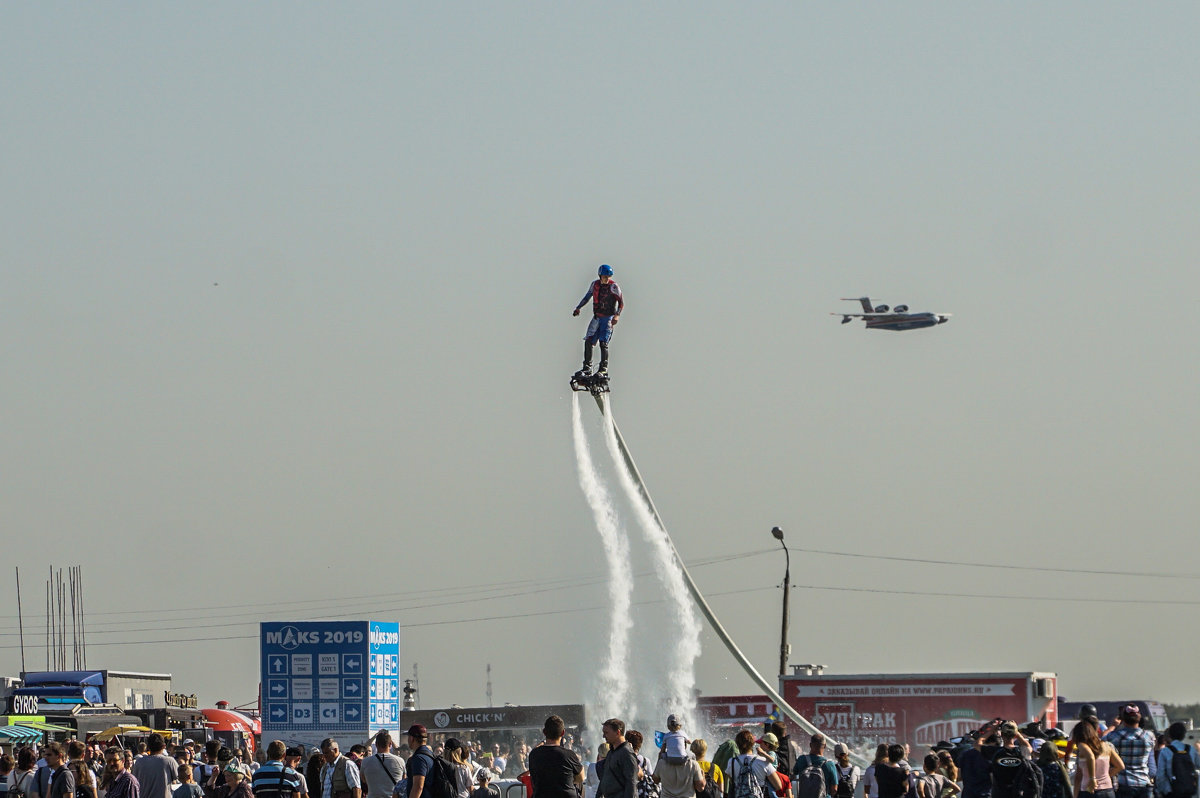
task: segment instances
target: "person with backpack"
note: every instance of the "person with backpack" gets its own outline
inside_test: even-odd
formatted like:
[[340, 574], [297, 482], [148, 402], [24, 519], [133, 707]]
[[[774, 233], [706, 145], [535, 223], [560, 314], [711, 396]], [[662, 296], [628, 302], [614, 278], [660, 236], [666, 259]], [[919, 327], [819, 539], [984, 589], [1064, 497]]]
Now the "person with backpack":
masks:
[[67, 766], [68, 758], [60, 743], [52, 742], [45, 746], [44, 754], [47, 764], [45, 770], [49, 771], [49, 786], [45, 795], [49, 798], [75, 798], [76, 784], [74, 775]]
[[454, 789], [454, 798], [469, 798], [470, 793], [474, 787], [474, 781], [465, 747], [458, 738], [449, 738], [445, 741], [441, 759], [449, 765], [452, 778], [452, 785]]
[[1094, 795], [1098, 798], [1115, 798], [1114, 778], [1124, 767], [1119, 755], [1112, 745], [1101, 740], [1098, 731], [1098, 721], [1089, 718], [1077, 724], [1072, 731], [1072, 741], [1076, 743], [1077, 764], [1074, 780], [1075, 796]]
[[458, 792], [456, 771], [453, 765], [442, 757], [436, 756], [428, 744], [428, 733], [426, 727], [420, 724], [415, 724], [407, 731], [409, 748], [413, 751], [408, 763], [408, 798], [455, 798]]
[[1157, 763], [1157, 776], [1155, 782], [1155, 788], [1158, 795], [1164, 798], [1193, 798], [1197, 794], [1200, 778], [1197, 773], [1200, 769], [1200, 756], [1195, 747], [1184, 742], [1188, 727], [1182, 722], [1171, 723], [1167, 731], [1168, 743], [1159, 751]]
[[10, 774], [8, 784], [8, 798], [34, 798], [36, 794], [36, 755], [33, 749], [29, 747], [24, 747], [17, 751], [15, 768]]
[[850, 751], [848, 745], [838, 742], [834, 747], [834, 756], [838, 779], [834, 794], [836, 798], [853, 798], [861, 775], [860, 769], [850, 761]]
[[824, 756], [827, 743], [826, 736], [818, 732], [810, 737], [809, 754], [797, 758], [792, 770], [792, 781], [795, 786], [797, 798], [822, 798], [833, 795], [837, 789], [838, 775], [836, 764]]
[[950, 780], [939, 772], [940, 762], [937, 754], [930, 753], [925, 756], [923, 762], [923, 774], [918, 777], [916, 781], [917, 798], [941, 798], [944, 792], [948, 791], [948, 798], [952, 798], [960, 793], [960, 789], [956, 783]]
[[697, 793], [698, 798], [723, 798], [726, 787], [723, 771], [713, 762], [705, 759], [707, 752], [707, 741], [701, 737], [691, 741], [690, 749], [702, 774], [705, 778], [705, 787]]
[[777, 794], [782, 788], [782, 783], [776, 770], [770, 762], [755, 751], [755, 741], [753, 733], [744, 728], [734, 739], [739, 754], [731, 759], [727, 770], [728, 780], [732, 785], [730, 793], [731, 798], [765, 798], [767, 785]]
[[1001, 747], [991, 758], [991, 775], [992, 783], [991, 798], [1040, 798], [1041, 790], [1041, 770], [1032, 763], [1032, 746], [1020, 731], [1014, 721], [1008, 720], [1000, 725]]
[[634, 753], [638, 763], [638, 770], [637, 792], [638, 798], [660, 798], [661, 790], [658, 784], [653, 778], [653, 768], [647, 758], [639, 752], [644, 742], [644, 737], [642, 733], [636, 730], [629, 730], [625, 736]]

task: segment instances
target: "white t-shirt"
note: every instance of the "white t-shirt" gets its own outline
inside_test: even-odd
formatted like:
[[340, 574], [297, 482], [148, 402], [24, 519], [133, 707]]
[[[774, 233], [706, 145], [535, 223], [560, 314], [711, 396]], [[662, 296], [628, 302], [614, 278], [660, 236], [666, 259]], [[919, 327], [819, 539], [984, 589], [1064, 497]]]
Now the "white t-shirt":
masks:
[[682, 730], [670, 731], [664, 735], [662, 749], [665, 756], [675, 758], [685, 758], [689, 756], [688, 741]]
[[361, 773], [368, 785], [368, 798], [387, 798], [392, 794], [395, 784], [404, 778], [405, 768], [403, 760], [399, 757], [390, 753], [379, 753], [366, 757], [361, 764]]

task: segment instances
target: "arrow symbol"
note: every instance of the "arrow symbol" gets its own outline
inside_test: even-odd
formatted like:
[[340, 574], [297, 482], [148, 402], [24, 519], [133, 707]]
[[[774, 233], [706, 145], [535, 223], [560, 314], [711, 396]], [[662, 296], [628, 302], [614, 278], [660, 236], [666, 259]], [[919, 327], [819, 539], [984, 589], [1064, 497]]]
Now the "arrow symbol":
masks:
[[359, 685], [355, 682], [351, 682], [347, 684], [346, 689], [348, 693], [355, 693], [359, 692]]
[[356, 718], [359, 712], [356, 708], [352, 707], [346, 709], [346, 715], [350, 718]]
[[273, 693], [283, 693], [286, 689], [284, 685], [280, 683], [275, 683], [271, 689]]
[[281, 672], [283, 668], [283, 663], [281, 659], [275, 659], [272, 661], [272, 665], [274, 672]]
[[359, 666], [359, 661], [355, 658], [351, 658], [346, 661], [347, 669], [357, 669]]
[[286, 711], [281, 708], [277, 708], [272, 711], [272, 716], [277, 718], [281, 718], [286, 715]]

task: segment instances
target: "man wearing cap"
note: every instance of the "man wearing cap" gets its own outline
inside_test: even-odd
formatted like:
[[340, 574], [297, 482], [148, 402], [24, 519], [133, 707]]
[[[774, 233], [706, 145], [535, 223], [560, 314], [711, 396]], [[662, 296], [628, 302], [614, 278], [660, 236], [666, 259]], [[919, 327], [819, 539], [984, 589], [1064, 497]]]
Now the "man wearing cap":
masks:
[[434, 766], [434, 754], [428, 743], [428, 733], [426, 727], [420, 724], [414, 724], [407, 730], [407, 739], [408, 747], [412, 751], [408, 763], [408, 783], [409, 787], [408, 798], [421, 798], [424, 790], [426, 780]]
[[321, 754], [325, 761], [320, 772], [321, 798], [362, 798], [360, 773], [356, 764], [341, 754], [338, 742], [327, 737], [321, 744]]
[[1107, 734], [1104, 739], [1115, 747], [1125, 767], [1117, 776], [1117, 798], [1150, 798], [1157, 771], [1155, 756], [1155, 736], [1147, 730], [1140, 728], [1141, 716], [1139, 707], [1135, 704], [1128, 704], [1122, 708], [1119, 725]]
[[827, 743], [826, 736], [820, 733], [816, 733], [811, 736], [809, 754], [797, 759], [792, 772], [794, 784], [801, 782], [800, 778], [808, 767], [819, 767], [825, 780], [826, 790], [826, 795], [833, 795], [836, 789], [838, 778], [836, 766], [832, 760], [827, 759], [824, 755]]
[[304, 756], [304, 752], [302, 748], [294, 746], [286, 749], [283, 763], [296, 772], [299, 783], [299, 791], [295, 794], [301, 798], [308, 798], [309, 794], [306, 774], [300, 770], [300, 764]]

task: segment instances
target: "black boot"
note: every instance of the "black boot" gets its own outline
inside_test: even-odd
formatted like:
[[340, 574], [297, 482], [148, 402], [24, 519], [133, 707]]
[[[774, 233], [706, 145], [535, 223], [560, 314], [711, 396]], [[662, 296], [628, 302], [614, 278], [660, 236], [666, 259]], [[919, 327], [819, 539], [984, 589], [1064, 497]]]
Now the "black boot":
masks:
[[593, 342], [586, 340], [584, 347], [584, 355], [582, 367], [575, 375], [575, 377], [587, 377], [591, 375], [591, 364], [593, 352]]
[[599, 365], [597, 372], [597, 376], [607, 377], [608, 371], [609, 345], [607, 341], [602, 341], [600, 344], [601, 353]]

